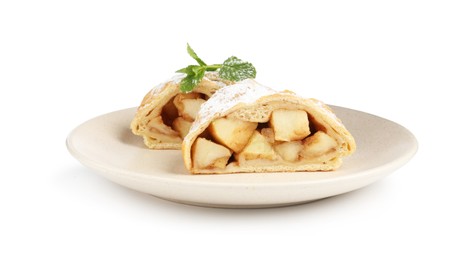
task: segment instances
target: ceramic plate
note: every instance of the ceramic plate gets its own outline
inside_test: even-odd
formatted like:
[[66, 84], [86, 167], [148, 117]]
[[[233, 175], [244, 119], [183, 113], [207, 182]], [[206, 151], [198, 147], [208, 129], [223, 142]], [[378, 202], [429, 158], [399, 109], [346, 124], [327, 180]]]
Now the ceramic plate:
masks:
[[370, 114], [341, 107], [331, 107], [355, 138], [358, 150], [352, 155], [344, 159], [342, 167], [332, 172], [264, 173], [251, 173], [216, 175], [190, 175], [183, 166], [180, 150], [150, 150], [145, 147], [141, 137], [133, 135], [129, 129], [129, 125], [135, 113], [135, 108], [117, 111], [94, 118], [82, 124], [72, 131], [67, 139], [67, 146], [71, 154], [82, 163], [110, 180], [126, 187], [172, 201], [195, 205], [217, 207], [252, 208], [282, 206], [307, 202], [352, 191], [373, 183], [405, 164], [417, 152], [417, 142], [414, 136], [405, 128], [391, 121]]

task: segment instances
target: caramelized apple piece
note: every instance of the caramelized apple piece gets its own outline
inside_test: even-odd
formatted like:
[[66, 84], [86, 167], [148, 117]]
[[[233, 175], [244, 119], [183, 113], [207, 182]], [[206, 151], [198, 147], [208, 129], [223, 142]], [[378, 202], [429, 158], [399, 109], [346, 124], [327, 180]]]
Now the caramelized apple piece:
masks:
[[303, 142], [303, 149], [300, 154], [303, 158], [313, 158], [324, 154], [337, 147], [337, 141], [322, 131], [318, 131], [313, 135], [307, 138]]
[[275, 137], [274, 132], [272, 128], [263, 128], [262, 130], [261, 128], [261, 133], [266, 139], [269, 143], [273, 144], [275, 141]]
[[173, 99], [172, 99], [163, 106], [161, 115], [163, 120], [167, 125], [171, 125], [173, 121], [178, 115], [178, 111], [173, 102]]
[[175, 96], [173, 100], [173, 104], [174, 104], [176, 108], [180, 109], [181, 108], [182, 110], [182, 101], [186, 99], [199, 99], [201, 98], [200, 93], [192, 92], [190, 93], [180, 93]]
[[150, 132], [159, 133], [166, 135], [174, 136], [178, 136], [178, 133], [176, 132], [170, 127], [164, 124], [161, 115], [150, 120], [147, 125], [149, 129]]
[[294, 141], [290, 142], [284, 142], [279, 144], [274, 147], [276, 152], [285, 160], [290, 162], [294, 162], [298, 160], [299, 158], [299, 154], [303, 147], [302, 143], [299, 141]]
[[192, 155], [193, 165], [198, 168], [202, 169], [209, 168], [225, 168], [228, 161], [231, 155], [232, 154], [230, 150], [223, 146], [215, 143], [204, 138], [197, 138], [192, 148]]
[[182, 101], [183, 107], [183, 109], [178, 108], [178, 112], [180, 116], [189, 121], [194, 121], [199, 111], [201, 106], [205, 101], [204, 99], [185, 99]]
[[178, 111], [178, 115], [189, 121], [194, 121], [200, 108], [201, 104], [205, 102], [205, 100], [201, 98], [201, 94], [199, 93], [192, 92], [190, 93], [181, 93], [176, 95], [173, 101], [173, 103], [177, 109]]
[[186, 120], [181, 117], [177, 117], [173, 122], [172, 124], [172, 128], [179, 133], [180, 137], [183, 138], [187, 135], [192, 124], [193, 123]]
[[292, 141], [301, 140], [310, 134], [309, 123], [308, 117], [306, 112], [302, 110], [292, 110], [280, 109], [272, 112], [272, 114], [269, 122], [272, 127], [274, 131], [275, 136], [275, 140], [280, 141]]
[[238, 161], [241, 162], [244, 160], [265, 159], [272, 160], [276, 159], [276, 154], [271, 145], [262, 134], [261, 135], [258, 131], [254, 131], [248, 143], [244, 148], [237, 156]]
[[163, 142], [176, 142], [178, 143], [182, 141], [180, 137], [179, 138], [179, 134], [170, 127], [164, 124], [163, 123], [162, 118], [163, 117], [159, 116], [150, 120], [147, 125], [147, 130], [148, 139], [151, 140], [160, 140]]
[[238, 119], [224, 118], [220, 118], [213, 121], [209, 126], [209, 130], [213, 138], [219, 143], [224, 145], [229, 148], [235, 152], [240, 152], [248, 142], [249, 139], [257, 127], [258, 123], [243, 121]]

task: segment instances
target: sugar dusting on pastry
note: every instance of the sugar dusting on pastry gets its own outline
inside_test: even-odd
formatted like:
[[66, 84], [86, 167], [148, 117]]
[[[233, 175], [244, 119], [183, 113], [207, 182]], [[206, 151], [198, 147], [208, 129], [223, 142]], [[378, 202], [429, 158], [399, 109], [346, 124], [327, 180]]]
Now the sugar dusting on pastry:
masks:
[[322, 101], [315, 99], [311, 99], [318, 105], [316, 106], [320, 107], [323, 112], [329, 116], [335, 119], [339, 125], [344, 125], [341, 122], [341, 121], [333, 112], [330, 107], [329, 107], [324, 103]]
[[[199, 113], [182, 143], [182, 150], [186, 168], [193, 174], [214, 174], [218, 173], [296, 171], [325, 171], [337, 169], [342, 163], [341, 158], [352, 153], [356, 146], [353, 138], [341, 122], [326, 104], [316, 99], [301, 97], [290, 91], [277, 91], [262, 85], [251, 79], [247, 79], [235, 84], [220, 89], [201, 106]], [[267, 149], [264, 144], [271, 145], [267, 138], [275, 138], [267, 136], [262, 132], [268, 127], [280, 127], [280, 133], [291, 133], [291, 135], [302, 135], [295, 140], [293, 136], [287, 140], [292, 140], [285, 150], [281, 147], [284, 155], [276, 155], [274, 148]], [[235, 118], [243, 122], [262, 123], [262, 128], [256, 131], [255, 127], [244, 128], [254, 132], [251, 138], [257, 138], [250, 142], [247, 136], [240, 138], [234, 133], [225, 138], [226, 133], [235, 131], [231, 123]], [[234, 151], [233, 156], [219, 151], [212, 153], [216, 149], [202, 143], [198, 145], [197, 140], [208, 140], [211, 144], [219, 143], [225, 146], [231, 145], [234, 140], [248, 140], [249, 150], [227, 147]], [[289, 163], [279, 156], [289, 156], [298, 155], [299, 163]], [[293, 128], [286, 126], [291, 122], [298, 123], [303, 126], [307, 125], [305, 133], [300, 134], [300, 127]], [[210, 156], [216, 156], [217, 160], [206, 166], [194, 163], [209, 160]], [[209, 125], [217, 118], [224, 118], [225, 124]], [[308, 126], [312, 121], [314, 125], [314, 135], [308, 136], [311, 130]], [[299, 116], [302, 111], [305, 119], [295, 121], [289, 120]], [[282, 127], [270, 121], [275, 117], [279, 122], [283, 122]], [[255, 152], [259, 152], [259, 156], [270, 156], [253, 158], [252, 156]], [[278, 115], [275, 111], [280, 111], [288, 116]], [[208, 154], [207, 156], [198, 158], [199, 154]], [[301, 155], [301, 151], [305, 151], [305, 155]], [[280, 137], [279, 141], [287, 139]], [[234, 158], [229, 161], [230, 155]], [[278, 162], [273, 159], [280, 158]], [[265, 141], [259, 141], [259, 137]], [[293, 162], [292, 158], [287, 160]], [[275, 134], [275, 129], [271, 131]], [[216, 133], [225, 133], [221, 135]], [[224, 158], [223, 162], [219, 161]]]
[[[180, 73], [175, 75], [171, 78], [163, 82], [156, 86], [152, 89], [152, 95], [154, 96], [158, 95], [166, 84], [170, 84], [171, 83], [176, 84], [180, 84], [181, 80], [186, 77], [186, 74], [182, 73]], [[232, 83], [230, 82], [229, 81], [227, 85], [222, 79], [220, 79], [217, 72], [206, 72], [204, 78], [203, 76], [203, 80], [206, 80], [211, 81], [217, 84], [217, 85], [222, 88]]]
[[181, 74], [178, 74], [156, 86], [152, 89], [152, 95], [154, 96], [158, 95], [161, 91], [162, 89], [165, 85], [170, 83], [179, 84], [182, 79], [185, 78], [186, 74], [185, 74], [179, 73]]
[[[233, 85], [227, 86], [220, 89], [205, 103], [201, 107], [196, 121], [191, 127], [190, 132], [196, 131], [199, 125], [206, 121], [208, 117], [215, 115], [219, 117], [223, 116], [225, 112], [240, 103], [251, 104], [262, 97], [272, 95], [277, 93], [292, 96], [297, 96], [296, 94], [290, 91], [285, 91], [279, 92], [258, 83], [252, 79], [247, 79]], [[324, 113], [333, 118], [338, 119], [336, 115], [321, 101], [314, 99], [315, 103], [320, 109]], [[341, 124], [340, 120], [336, 121]]]
[[263, 96], [271, 95], [277, 93], [277, 91], [259, 84], [255, 81], [251, 79], [247, 79], [233, 85], [221, 88], [205, 103], [201, 107], [195, 122], [191, 127], [190, 132], [195, 131], [199, 125], [205, 121], [209, 117], [215, 115], [222, 116], [225, 112], [239, 103], [251, 104]]

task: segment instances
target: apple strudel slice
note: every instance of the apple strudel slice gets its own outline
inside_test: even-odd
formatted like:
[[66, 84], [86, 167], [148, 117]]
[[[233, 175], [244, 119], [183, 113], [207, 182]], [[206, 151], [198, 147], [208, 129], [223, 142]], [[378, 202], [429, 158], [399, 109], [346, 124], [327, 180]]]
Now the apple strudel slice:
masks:
[[201, 108], [182, 145], [182, 151], [186, 168], [193, 174], [206, 174], [252, 172], [263, 172], [328, 171], [337, 169], [342, 163], [342, 157], [349, 155], [355, 151], [356, 145], [353, 137], [328, 106], [315, 99], [308, 99], [300, 97], [289, 91], [278, 92], [262, 85], [251, 79], [247, 79], [236, 84], [218, 90]]
[[154, 149], [180, 149], [183, 138], [187, 133], [197, 114], [201, 105], [217, 90], [233, 82], [220, 79], [216, 73], [212, 72], [207, 72], [199, 84], [194, 88], [192, 92], [186, 93], [180, 92], [180, 81], [186, 75], [179, 75], [167, 82], [163, 83], [149, 91], [143, 99], [130, 125], [132, 132], [136, 135], [142, 136], [147, 147]]

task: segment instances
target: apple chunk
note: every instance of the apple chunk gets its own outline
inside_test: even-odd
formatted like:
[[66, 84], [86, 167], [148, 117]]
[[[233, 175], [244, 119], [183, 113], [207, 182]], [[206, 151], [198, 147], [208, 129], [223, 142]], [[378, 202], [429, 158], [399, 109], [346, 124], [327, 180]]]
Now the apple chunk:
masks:
[[171, 100], [165, 104], [162, 109], [162, 115], [161, 113], [164, 122], [166, 123], [164, 124], [170, 125], [174, 119], [178, 116], [178, 111], [174, 104], [173, 105], [173, 100]]
[[192, 124], [193, 123], [186, 120], [181, 117], [177, 117], [173, 122], [172, 124], [172, 128], [179, 133], [180, 137], [183, 138], [187, 135]]
[[148, 122], [147, 127], [147, 135], [150, 136], [146, 139], [153, 140], [159, 140], [159, 142], [174, 142], [179, 143], [182, 141], [177, 132], [167, 125], [164, 124], [161, 116], [152, 119]]
[[258, 125], [256, 122], [251, 122], [243, 121], [238, 119], [224, 118], [220, 118], [215, 120], [210, 124], [209, 129], [212, 137], [219, 143], [224, 145], [229, 148], [235, 152], [240, 152], [248, 142], [249, 139]]
[[274, 131], [275, 136], [275, 140], [280, 141], [292, 141], [301, 140], [310, 134], [309, 123], [308, 117], [306, 112], [302, 110], [292, 110], [280, 109], [272, 112], [270, 120], [270, 124]]
[[275, 140], [275, 137], [274, 132], [272, 128], [263, 128], [262, 130], [261, 128], [261, 133], [266, 139], [269, 143], [274, 144]]
[[173, 100], [173, 104], [177, 107], [176, 108], [180, 109], [181, 106], [182, 108], [182, 101], [186, 99], [197, 99], [201, 98], [200, 93], [192, 92], [190, 93], [180, 93], [175, 96]]
[[178, 112], [180, 116], [187, 120], [192, 121], [194, 121], [199, 111], [201, 106], [205, 101], [204, 99], [184, 99], [182, 102], [182, 109], [178, 108]]
[[194, 121], [200, 108], [201, 104], [205, 102], [205, 100], [201, 98], [201, 94], [199, 93], [191, 92], [193, 93], [183, 93], [177, 94], [173, 100], [173, 104], [174, 104], [178, 111], [178, 115], [189, 121]]
[[299, 158], [299, 154], [303, 147], [302, 143], [299, 141], [293, 141], [291, 142], [284, 142], [280, 144], [279, 144], [274, 147], [277, 153], [278, 154], [286, 161], [293, 162], [297, 161]]
[[276, 160], [276, 154], [271, 145], [262, 134], [261, 135], [258, 131], [254, 131], [248, 143], [244, 148], [237, 156], [238, 161], [241, 162], [244, 160], [265, 159], [272, 160]]
[[161, 133], [165, 135], [176, 136], [178, 136], [178, 132], [177, 134], [172, 128], [165, 124], [164, 123], [161, 116], [159, 116], [150, 120], [147, 124], [148, 128], [150, 132]]
[[303, 142], [303, 149], [300, 154], [303, 158], [313, 158], [324, 154], [337, 147], [337, 141], [322, 131], [318, 131], [313, 135], [307, 138]]
[[225, 168], [228, 161], [232, 154], [230, 150], [223, 146], [215, 143], [204, 138], [197, 138], [192, 148], [192, 159], [194, 167], [202, 169], [209, 168]]

